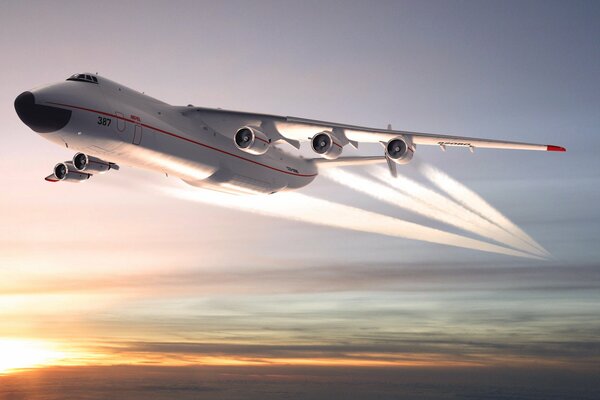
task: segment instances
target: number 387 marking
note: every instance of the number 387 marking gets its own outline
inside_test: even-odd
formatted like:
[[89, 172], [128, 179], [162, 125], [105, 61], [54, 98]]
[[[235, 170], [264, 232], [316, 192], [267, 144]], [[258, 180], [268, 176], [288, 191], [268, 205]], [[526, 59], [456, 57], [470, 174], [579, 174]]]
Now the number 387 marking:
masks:
[[110, 126], [111, 122], [111, 118], [100, 117], [99, 115], [97, 123], [98, 125], [109, 126]]

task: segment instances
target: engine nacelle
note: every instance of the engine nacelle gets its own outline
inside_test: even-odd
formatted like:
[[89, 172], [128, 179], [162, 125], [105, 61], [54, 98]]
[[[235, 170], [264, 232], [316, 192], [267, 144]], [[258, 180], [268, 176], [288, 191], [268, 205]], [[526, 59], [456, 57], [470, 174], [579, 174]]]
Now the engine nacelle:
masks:
[[314, 152], [326, 159], [337, 159], [341, 155], [343, 148], [330, 133], [325, 131], [316, 134], [312, 137], [311, 142], [311, 146]]
[[77, 182], [83, 181], [89, 179], [91, 176], [91, 174], [83, 172], [78, 171], [70, 161], [66, 161], [68, 162], [58, 163], [54, 168], [54, 176], [58, 181]]
[[103, 173], [111, 169], [111, 163], [107, 162], [95, 157], [87, 155], [83, 153], [78, 153], [73, 157], [72, 164], [77, 172], [84, 172], [90, 174]]
[[245, 126], [239, 129], [234, 136], [234, 142], [236, 147], [241, 150], [250, 154], [259, 155], [266, 153], [270, 146], [270, 139], [262, 132], [254, 127]]
[[408, 164], [412, 160], [414, 153], [412, 146], [404, 137], [400, 137], [389, 140], [385, 147], [385, 152], [387, 157], [397, 164]]

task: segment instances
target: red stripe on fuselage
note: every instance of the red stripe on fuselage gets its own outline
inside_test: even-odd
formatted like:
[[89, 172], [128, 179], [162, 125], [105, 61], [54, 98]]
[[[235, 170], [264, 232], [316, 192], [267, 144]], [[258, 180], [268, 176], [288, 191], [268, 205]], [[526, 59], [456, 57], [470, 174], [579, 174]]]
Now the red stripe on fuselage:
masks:
[[51, 102], [47, 102], [47, 103], [81, 110], [96, 113], [130, 122], [182, 140], [213, 150], [239, 159], [283, 173], [290, 175], [302, 177], [313, 177], [318, 174], [301, 174], [283, 170], [258, 162], [223, 150], [188, 138], [183, 137], [174, 133], [170, 132], [130, 119], [113, 114], [101, 111], [73, 105]]

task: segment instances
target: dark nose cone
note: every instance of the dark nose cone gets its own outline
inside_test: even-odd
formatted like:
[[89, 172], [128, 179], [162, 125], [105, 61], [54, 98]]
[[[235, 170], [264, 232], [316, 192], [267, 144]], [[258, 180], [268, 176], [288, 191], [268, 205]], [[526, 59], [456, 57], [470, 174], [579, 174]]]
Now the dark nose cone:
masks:
[[71, 111], [65, 109], [44, 105], [36, 104], [34, 95], [30, 92], [24, 92], [16, 98], [14, 103], [15, 109], [20, 119], [35, 132], [42, 133], [54, 132], [61, 129], [67, 125], [71, 117]]

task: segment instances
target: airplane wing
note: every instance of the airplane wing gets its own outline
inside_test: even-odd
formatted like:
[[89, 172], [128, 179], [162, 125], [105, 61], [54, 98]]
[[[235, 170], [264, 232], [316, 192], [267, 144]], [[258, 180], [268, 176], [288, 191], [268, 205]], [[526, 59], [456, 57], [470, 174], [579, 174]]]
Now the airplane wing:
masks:
[[300, 142], [310, 141], [315, 134], [322, 132], [330, 132], [342, 147], [347, 144], [357, 147], [359, 143], [385, 143], [397, 137], [401, 137], [414, 145], [436, 145], [444, 149], [449, 146], [467, 147], [471, 150], [478, 148], [509, 149], [565, 152], [565, 147], [545, 144], [538, 144], [459, 136], [373, 128], [330, 122], [287, 116], [282, 116], [215, 109], [187, 106], [189, 107], [176, 107], [182, 114], [191, 118], [200, 118], [204, 124], [211, 126], [220, 133], [233, 136], [238, 129], [246, 125], [256, 127], [263, 131], [272, 142], [286, 142], [298, 149]]
[[413, 144], [422, 145], [437, 145], [442, 147], [451, 146], [467, 147], [471, 149], [478, 148], [509, 149], [545, 151], [567, 151], [564, 147], [552, 145], [527, 143], [449, 135], [372, 128], [291, 117], [285, 117], [284, 121], [274, 122], [278, 129], [283, 135], [297, 138], [301, 137], [306, 140], [316, 133], [323, 131], [337, 132], [341, 139], [346, 138], [348, 143], [355, 145], [361, 142], [368, 143], [386, 142], [399, 136], [411, 139]]
[[[476, 148], [509, 149], [565, 152], [565, 148], [560, 146], [448, 135], [392, 130], [390, 126], [386, 129], [380, 129], [287, 116], [282, 116], [195, 107], [191, 106], [185, 107], [175, 107], [179, 112], [202, 125], [233, 139], [242, 129], [249, 129], [253, 136], [259, 134], [263, 136], [262, 143], [276, 143], [285, 142], [299, 149], [301, 142], [311, 141], [312, 149], [322, 157], [310, 160], [322, 168], [355, 165], [362, 165], [386, 161], [392, 177], [397, 175], [397, 164], [406, 164], [412, 160], [417, 145], [438, 145], [444, 151], [448, 146], [467, 147], [471, 152]], [[377, 157], [340, 157], [344, 146], [349, 144], [355, 148], [361, 143], [381, 143], [385, 148], [384, 155]]]

